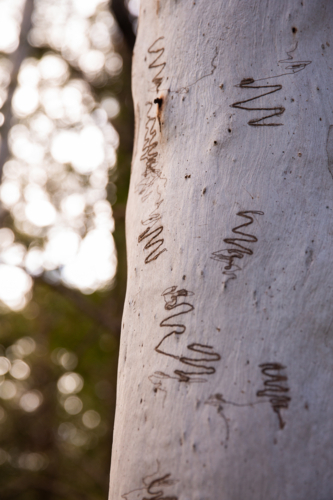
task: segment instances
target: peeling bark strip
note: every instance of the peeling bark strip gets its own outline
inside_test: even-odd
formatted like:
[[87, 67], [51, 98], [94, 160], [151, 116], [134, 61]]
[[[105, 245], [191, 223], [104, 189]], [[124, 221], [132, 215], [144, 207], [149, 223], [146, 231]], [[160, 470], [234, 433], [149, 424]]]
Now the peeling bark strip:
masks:
[[[133, 63], [133, 95], [137, 121], [137, 152], [134, 156], [126, 217], [127, 232], [128, 284], [121, 341], [109, 500], [163, 500], [278, 500], [331, 499], [333, 488], [333, 391], [333, 324], [332, 320], [333, 284], [333, 0], [285, 0], [264, 2], [260, 0], [140, 0], [141, 10]], [[175, 477], [181, 480], [168, 487], [165, 483]], [[161, 464], [160, 470], [153, 469], [158, 460]]]

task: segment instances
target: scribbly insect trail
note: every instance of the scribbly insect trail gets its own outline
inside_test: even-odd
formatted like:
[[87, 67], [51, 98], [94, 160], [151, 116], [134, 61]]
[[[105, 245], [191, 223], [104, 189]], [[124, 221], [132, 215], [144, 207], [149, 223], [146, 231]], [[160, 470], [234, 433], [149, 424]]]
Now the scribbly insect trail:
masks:
[[140, 160], [145, 162], [145, 168], [142, 174], [142, 179], [137, 186], [136, 191], [140, 196], [142, 201], [146, 201], [153, 192], [153, 186], [156, 181], [162, 180], [165, 186], [167, 178], [163, 177], [161, 168], [158, 168], [158, 153], [157, 149], [158, 145], [156, 124], [157, 118], [150, 114], [153, 104], [152, 102], [146, 102], [147, 109], [144, 142], [142, 148], [142, 152]]
[[232, 103], [231, 107], [251, 111], [268, 111], [269, 113], [257, 118], [250, 119], [247, 124], [254, 127], [265, 126], [280, 126], [284, 124], [280, 122], [266, 122], [267, 119], [280, 116], [285, 112], [285, 108], [281, 105], [277, 106], [272, 106], [266, 107], [262, 106], [254, 107], [247, 104], [251, 102], [273, 93], [280, 91], [282, 88], [282, 84], [266, 85], [253, 85], [257, 82], [260, 82], [264, 80], [268, 80], [291, 74], [294, 74], [305, 69], [312, 61], [293, 61], [292, 53], [297, 49], [298, 44], [296, 43], [295, 48], [287, 53], [287, 59], [281, 60], [280, 59], [279, 64], [288, 65], [284, 67], [284, 73], [268, 77], [255, 80], [252, 78], [244, 78], [236, 87], [243, 89], [265, 89], [265, 91], [254, 97]]
[[163, 252], [167, 251], [166, 247], [159, 251], [160, 247], [164, 244], [164, 238], [156, 239], [163, 231], [163, 226], [159, 226], [159, 227], [151, 231], [151, 227], [146, 228], [139, 236], [138, 241], [140, 244], [145, 238], [150, 238], [144, 247], [145, 250], [155, 247], [148, 255], [145, 259], [145, 263], [147, 264], [157, 259]]
[[174, 93], [182, 94], [187, 93], [189, 92], [189, 88], [195, 85], [200, 81], [203, 79], [213, 75], [217, 67], [215, 63], [218, 53], [218, 49], [216, 46], [215, 51], [215, 53], [211, 61], [211, 71], [208, 73], [203, 75], [193, 82], [187, 85], [176, 90], [171, 90], [170, 88], [169, 92]]
[[160, 36], [148, 49], [148, 54], [152, 54], [157, 57], [148, 65], [149, 69], [157, 70], [157, 73], [155, 73], [153, 79], [152, 77], [152, 82], [155, 86], [157, 92], [158, 92], [164, 78], [162, 75], [164, 69], [166, 65], [166, 62], [162, 62], [161, 60], [164, 53], [165, 48], [160, 46], [162, 45], [158, 43], [165, 38]]
[[272, 113], [259, 118], [252, 119], [248, 121], [248, 125], [253, 126], [277, 126], [284, 125], [281, 123], [267, 123], [263, 121], [267, 119], [275, 116], [279, 116], [283, 114], [285, 110], [284, 106], [268, 107], [249, 107], [245, 105], [250, 102], [265, 96], [276, 92], [282, 90], [282, 84], [270, 85], [252, 85], [257, 81], [252, 78], [248, 78], [242, 80], [239, 85], [235, 86], [242, 89], [246, 88], [255, 89], [267, 89], [268, 91], [251, 98], [233, 103], [231, 107], [245, 110], [250, 111], [268, 111]]
[[[298, 46], [298, 42], [296, 42], [294, 49], [288, 52], [286, 52], [288, 56], [286, 59], [277, 61], [281, 64], [288, 64], [288, 66], [284, 66], [284, 70], [288, 72], [275, 76], [277, 77], [283, 76], [291, 74], [294, 74], [303, 70], [313, 61], [306, 60], [304, 61], [293, 61], [293, 57], [291, 54], [296, 51], [296, 50]], [[291, 60], [294, 63], [289, 64]], [[272, 77], [269, 78], [274, 78], [274, 76]]]
[[285, 425], [281, 415], [281, 410], [288, 408], [291, 398], [285, 394], [289, 392], [287, 384], [288, 379], [286, 375], [281, 375], [280, 371], [285, 369], [285, 367], [278, 363], [266, 363], [258, 365], [260, 366], [262, 374], [267, 378], [264, 382], [265, 388], [257, 392], [257, 397], [268, 397], [273, 410], [277, 414], [279, 422], [280, 429], [283, 429]]
[[160, 327], [171, 329], [155, 347], [155, 351], [166, 356], [176, 359], [185, 365], [191, 367], [188, 371], [184, 369], [177, 369], [174, 371], [175, 377], [171, 377], [163, 372], [156, 372], [155, 375], [158, 374], [163, 377], [176, 379], [180, 382], [192, 383], [193, 382], [204, 382], [208, 381], [201, 375], [210, 375], [214, 374], [216, 370], [210, 363], [220, 360], [221, 358], [219, 354], [215, 352], [212, 346], [196, 343], [189, 344], [187, 348], [195, 357], [179, 356], [167, 351], [165, 345], [167, 340], [174, 335], [184, 335], [187, 326], [174, 318], [190, 313], [194, 310], [194, 306], [186, 298], [194, 295], [194, 293], [183, 289], [177, 290], [177, 286], [171, 286], [162, 293], [165, 301], [165, 310], [170, 311], [176, 309], [180, 311], [170, 315], [161, 321]]
[[[146, 201], [154, 192], [154, 185], [157, 180], [162, 180], [165, 188], [166, 178], [162, 176], [162, 171], [157, 166], [157, 161], [158, 153], [156, 149], [158, 145], [156, 138], [156, 118], [150, 115], [152, 103], [148, 102], [146, 129], [142, 151], [142, 155], [140, 160], [145, 162], [145, 170], [142, 175], [142, 179], [137, 187], [137, 191], [142, 201]], [[145, 263], [147, 264], [157, 259], [163, 253], [168, 250], [165, 248], [160, 249], [164, 244], [164, 238], [159, 237], [163, 230], [163, 224], [154, 229], [154, 227], [161, 219], [161, 215], [159, 210], [160, 206], [163, 202], [162, 196], [158, 186], [156, 187], [157, 195], [157, 199], [154, 203], [154, 209], [150, 213], [147, 219], [141, 222], [143, 226], [148, 226], [145, 230], [141, 232], [138, 238], [138, 242], [140, 243], [147, 238], [148, 240], [144, 248], [146, 250], [152, 250], [145, 259]]]
[[232, 229], [233, 233], [243, 237], [230, 238], [226, 238], [223, 240], [229, 247], [214, 252], [211, 257], [214, 260], [225, 263], [222, 274], [228, 277], [224, 283], [226, 284], [229, 280], [237, 278], [236, 273], [242, 269], [233, 262], [237, 259], [243, 259], [244, 255], [253, 255], [252, 249], [248, 247], [248, 244], [257, 242], [258, 240], [255, 236], [244, 232], [240, 229], [247, 227], [253, 223], [254, 219], [250, 214], [255, 215], [264, 215], [264, 212], [260, 211], [241, 211], [236, 214], [248, 220], [249, 221]]
[[228, 443], [230, 436], [230, 429], [229, 422], [225, 414], [224, 405], [230, 405], [238, 407], [252, 407], [257, 404], [264, 402], [264, 401], [249, 403], [245, 403], [241, 404], [230, 401], [225, 400], [222, 394], [216, 393], [218, 394], [211, 395], [205, 403], [206, 404], [217, 408], [217, 412], [224, 422], [225, 426], [225, 439], [222, 443], [226, 449], [228, 447]]
[[125, 500], [178, 500], [178, 497], [173, 495], [165, 494], [164, 490], [177, 483], [179, 480], [173, 480], [170, 473], [162, 475], [160, 475], [160, 464], [157, 459], [157, 471], [152, 474], [142, 478], [142, 482], [143, 486], [139, 488], [131, 490], [131, 491], [120, 496]]
[[[153, 209], [145, 220], [141, 221], [142, 226], [148, 226], [138, 235], [138, 243], [147, 240], [144, 249], [150, 251], [145, 258], [145, 264], [151, 263], [159, 258], [167, 250], [164, 246], [164, 238], [160, 236], [164, 229], [161, 223], [156, 228], [155, 225], [161, 220], [160, 205], [164, 202], [159, 186], [154, 186], [160, 182], [165, 187], [167, 181], [158, 165], [158, 160], [157, 119], [161, 128], [159, 113], [154, 117], [153, 102], [146, 102], [147, 111], [146, 116], [145, 133], [140, 160], [144, 162], [145, 168], [140, 181], [136, 187], [136, 191], [139, 195], [142, 202], [146, 202], [157, 190], [157, 199], [154, 203]], [[161, 60], [165, 50], [161, 42], [165, 37], [159, 37], [148, 49], [148, 55], [155, 57], [148, 67], [155, 71], [152, 81], [158, 93], [164, 78], [162, 74], [165, 67], [166, 63]], [[153, 100], [160, 107], [160, 99]]]
[[[163, 399], [162, 407], [164, 408], [165, 401], [167, 396], [167, 392], [166, 388], [164, 388], [163, 384], [163, 380], [169, 379], [172, 378], [162, 372], [156, 371], [154, 374], [149, 376], [148, 379], [153, 385], [154, 387], [154, 391], [156, 394], [159, 390], [160, 391], [164, 394]], [[179, 379], [176, 377], [172, 377], [174, 378]]]
[[332, 177], [333, 177], [333, 125], [329, 125], [326, 143], [326, 148], [328, 160], [328, 169]]
[[157, 132], [155, 127], [156, 123], [156, 117], [150, 115], [151, 108], [153, 107], [153, 102], [146, 102], [147, 110], [147, 120], [145, 126], [145, 132], [144, 141], [142, 149], [142, 154], [140, 160], [145, 162], [145, 169], [144, 176], [146, 176], [150, 173], [156, 174], [156, 168], [158, 152], [156, 150], [158, 143], [156, 139]]

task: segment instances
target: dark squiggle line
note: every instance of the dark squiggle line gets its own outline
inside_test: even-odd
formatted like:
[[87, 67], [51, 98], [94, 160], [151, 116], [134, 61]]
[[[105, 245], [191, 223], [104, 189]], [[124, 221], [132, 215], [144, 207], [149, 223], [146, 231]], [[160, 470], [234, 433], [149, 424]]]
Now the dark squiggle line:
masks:
[[160, 220], [161, 220], [161, 214], [156, 210], [159, 210], [160, 205], [163, 203], [164, 199], [161, 199], [161, 194], [157, 186], [157, 191], [158, 197], [157, 201], [154, 204], [155, 208], [149, 215], [148, 219], [144, 220], [146, 221], [141, 221], [141, 224], [145, 226], [148, 225], [150, 226], [150, 229], [153, 228], [156, 223]]
[[205, 78], [213, 75], [217, 67], [214, 63], [216, 58], [218, 54], [218, 49], [216, 46], [215, 50], [215, 54], [212, 59], [211, 62], [212, 70], [208, 73], [203, 75], [197, 79], [197, 80], [190, 84], [183, 87], [181, 87], [175, 90], [171, 90], [171, 87], [167, 88], [161, 89], [168, 92], [169, 93], [183, 94], [189, 92], [189, 88], [193, 86], [200, 81]]
[[132, 493], [140, 491], [145, 491], [149, 495], [153, 495], [148, 498], [145, 495], [141, 500], [178, 500], [178, 497], [174, 496], [164, 496], [164, 492], [163, 489], [158, 491], [153, 491], [153, 488], [160, 487], [167, 487], [173, 485], [179, 481], [171, 479], [171, 474], [169, 473], [148, 482], [148, 478], [152, 478], [154, 476], [159, 473], [160, 465], [159, 461], [157, 459], [157, 471], [152, 474], [145, 477], [142, 480], [144, 487], [134, 489], [127, 493], [120, 496], [125, 500], [130, 500], [126, 497]]
[[220, 250], [213, 253], [211, 257], [214, 260], [226, 262], [222, 274], [228, 276], [228, 280], [237, 278], [235, 272], [236, 272], [242, 269], [234, 263], [234, 259], [242, 259], [246, 255], [253, 255], [253, 251], [249, 248], [237, 242], [248, 243], [254, 243], [259, 240], [253, 235], [242, 232], [240, 229], [253, 224], [254, 218], [247, 214], [264, 215], [264, 212], [260, 211], [239, 211], [236, 215], [247, 219], [250, 221], [232, 229], [232, 233], [238, 234], [246, 238], [225, 238], [223, 241], [227, 244], [237, 248], [229, 248]]
[[225, 442], [224, 446], [227, 448], [230, 435], [229, 423], [224, 413], [224, 409], [222, 405], [225, 401], [221, 394], [214, 394], [216, 395], [211, 395], [205, 403], [205, 404], [216, 407], [217, 408], [217, 412], [223, 420], [224, 422], [226, 431]]
[[192, 351], [199, 353], [207, 357], [203, 357], [198, 359], [193, 359], [185, 357], [178, 357], [174, 356], [175, 359], [179, 359], [181, 363], [194, 367], [201, 371], [186, 372], [182, 370], [175, 370], [174, 372], [179, 378], [179, 382], [189, 382], [192, 375], [210, 375], [214, 374], [216, 370], [214, 367], [210, 367], [199, 363], [207, 363], [220, 360], [221, 358], [219, 354], [213, 351], [207, 351], [215, 349], [211, 346], [205, 345], [197, 343], [193, 343], [187, 346], [187, 348]]
[[171, 475], [170, 473], [163, 476], [152, 481], [147, 488], [147, 491], [149, 495], [155, 495], [149, 498], [144, 497], [142, 500], [178, 500], [178, 497], [174, 496], [164, 496], [164, 491], [162, 490], [156, 491], [152, 491], [152, 488], [163, 486], [167, 486], [174, 483], [173, 482], [172, 480], [170, 483], [169, 477], [170, 479]]
[[252, 119], [248, 122], [248, 125], [253, 126], [279, 126], [284, 125], [281, 123], [259, 123], [269, 118], [276, 116], [280, 116], [284, 113], [285, 109], [283, 106], [269, 107], [248, 107], [243, 105], [247, 103], [276, 92], [280, 91], [282, 88], [282, 84], [270, 85], [251, 85], [254, 83], [261, 81], [297, 73], [305, 69], [307, 65], [311, 64], [312, 61], [295, 61], [291, 64], [288, 63], [293, 60], [292, 53], [298, 48], [298, 43], [296, 43], [295, 48], [287, 53], [287, 59], [279, 60], [279, 63], [284, 64], [290, 64], [284, 68], [290, 71], [280, 74], [255, 80], [252, 78], [243, 79], [240, 84], [235, 86], [239, 88], [264, 89], [272, 88], [273, 90], [266, 92], [254, 97], [233, 103], [230, 107], [251, 111], [273, 111], [273, 113], [260, 118]]
[[263, 402], [245, 403], [241, 404], [225, 400], [222, 394], [217, 394], [211, 395], [205, 403], [205, 404], [210, 405], [217, 408], [217, 412], [223, 420], [225, 425], [226, 431], [225, 444], [223, 445], [227, 448], [230, 435], [230, 431], [228, 419], [226, 417], [224, 413], [224, 409], [223, 404], [229, 404], [233, 406], [241, 407], [245, 407], [252, 406]]
[[[307, 65], [311, 64], [312, 61], [294, 61], [294, 63], [290, 65], [285, 67], [286, 70], [292, 70], [288, 72], [276, 76], [276, 77], [285, 76], [285, 75], [294, 74], [305, 69]], [[287, 58], [283, 60], [279, 60], [278, 62], [284, 64], [288, 63], [293, 60], [293, 56], [291, 54], [296, 51], [296, 50], [298, 46], [298, 42], [296, 42], [295, 46], [296, 47], [288, 52], [286, 52], [288, 56]], [[275, 78], [273, 77], [268, 77], [271, 78]]]
[[[177, 382], [196, 383], [203, 383], [207, 382], [207, 379], [193, 377], [189, 377], [189, 379], [188, 380], [183, 377], [176, 376], [172, 376], [160, 371], [156, 371], [150, 376], [148, 378], [153, 385], [155, 386], [155, 389], [160, 390], [163, 392], [167, 393], [167, 391], [166, 390], [162, 388], [162, 382], [155, 382], [151, 379], [154, 377], [160, 380], [160, 381], [168, 379], [173, 379], [179, 381]], [[164, 397], [164, 402], [166, 397], [167, 394]]]
[[285, 425], [280, 412], [281, 409], [287, 409], [291, 400], [289, 396], [278, 394], [281, 393], [285, 393], [289, 392], [289, 388], [281, 383], [286, 382], [288, 379], [286, 375], [281, 375], [279, 371], [286, 368], [278, 363], [265, 363], [258, 365], [261, 369], [262, 374], [269, 378], [264, 383], [265, 389], [256, 392], [258, 397], [268, 397], [272, 407], [273, 411], [277, 414], [279, 422], [280, 428], [283, 429]]
[[[142, 151], [143, 153], [140, 159], [146, 162], [146, 168], [141, 181], [138, 186], [139, 194], [144, 202], [152, 193], [152, 187], [157, 178], [165, 180], [162, 176], [160, 171], [156, 167], [158, 152], [155, 150], [158, 144], [158, 142], [154, 140], [156, 136], [155, 123], [156, 125], [156, 118], [151, 117], [149, 113], [153, 104], [148, 102], [149, 109], [147, 111], [147, 121], [145, 126], [146, 130]], [[145, 259], [146, 264], [156, 260], [163, 252], [167, 251], [165, 248], [159, 252], [158, 251], [164, 242], [163, 238], [156, 240], [157, 237], [162, 233], [163, 229], [162, 225], [152, 231], [152, 229], [161, 218], [161, 215], [158, 210], [163, 200], [158, 189], [158, 199], [155, 203], [155, 208], [149, 215], [148, 219], [141, 221], [144, 226], [149, 225], [138, 237], [138, 243], [149, 237], [150, 239], [143, 248], [147, 250], [152, 247], [157, 246]]]
[[[153, 106], [153, 102], [146, 102], [146, 104], [149, 108], [147, 111], [147, 121], [145, 125], [146, 133], [145, 131], [144, 142], [142, 149], [142, 153], [140, 160], [146, 162], [146, 169], [144, 175], [147, 176], [149, 171], [156, 174], [156, 167], [158, 152], [153, 150], [158, 146], [158, 142], [155, 139], [157, 133], [155, 129], [156, 118], [149, 115], [150, 110]], [[152, 122], [150, 128], [149, 126], [149, 122]]]
[[159, 37], [148, 49], [148, 53], [151, 54], [158, 54], [158, 55], [154, 61], [150, 64], [149, 65], [149, 69], [152, 69], [161, 68], [155, 76], [153, 77], [152, 82], [155, 86], [156, 88], [156, 92], [158, 92], [161, 85], [163, 81], [163, 77], [160, 76], [164, 69], [166, 65], [166, 63], [165, 62], [156, 64], [158, 61], [162, 56], [164, 52], [164, 47], [159, 49], [153, 50], [154, 45], [159, 41], [164, 39], [164, 37]]
[[157, 133], [156, 128], [156, 117], [150, 115], [150, 111], [153, 106], [153, 102], [147, 102], [146, 105], [148, 107], [146, 116], [147, 120], [145, 126], [145, 132], [144, 141], [142, 149], [142, 154], [140, 158], [141, 161], [145, 161], [145, 170], [142, 175], [143, 177], [136, 188], [136, 190], [141, 198], [145, 202], [152, 193], [152, 188], [156, 180], [160, 179], [164, 181], [164, 186], [168, 180], [162, 176], [162, 171], [157, 166], [158, 151], [156, 149], [158, 145], [156, 138]]
[[[255, 80], [256, 82], [259, 81], [267, 80], [297, 73], [305, 69], [308, 65], [312, 63], [312, 61], [295, 61], [290, 65], [285, 67], [286, 70], [291, 70], [289, 71], [281, 74], [275, 75], [268, 77]], [[284, 64], [289, 64], [289, 62], [293, 60], [292, 53], [295, 52], [298, 46], [298, 42], [296, 42], [295, 47], [295, 48], [287, 52], [286, 52], [288, 56], [287, 58], [283, 60], [279, 60], [278, 62]]]
[[256, 82], [253, 78], [248, 78], [242, 80], [240, 84], [235, 86], [244, 89], [244, 88], [259, 89], [267, 89], [271, 88], [274, 89], [251, 98], [233, 103], [230, 107], [251, 111], [272, 111], [274, 112], [263, 117], [249, 120], [248, 125], [253, 126], [277, 126], [284, 125], [281, 123], [260, 123], [262, 121], [275, 116], [279, 116], [283, 114], [285, 110], [284, 106], [268, 107], [248, 107], [243, 105], [247, 103], [255, 100], [270, 94], [280, 91], [282, 88], [282, 84], [270, 85], [250, 85]]
[[[150, 111], [152, 107], [152, 102], [147, 102], [148, 107], [147, 112], [147, 121], [145, 125], [146, 130], [140, 160], [145, 161], [146, 165], [145, 171], [142, 179], [137, 187], [137, 191], [139, 191], [139, 195], [144, 202], [153, 193], [152, 189], [153, 185], [157, 179], [163, 179], [166, 183], [166, 178], [162, 177], [161, 170], [156, 168], [158, 153], [156, 150], [158, 143], [155, 139], [157, 133], [155, 129], [156, 122], [156, 118], [150, 116]], [[155, 204], [155, 208], [149, 215], [148, 219], [141, 221], [144, 226], [149, 225], [138, 237], [139, 243], [146, 238], [150, 238], [144, 247], [147, 250], [155, 246], [154, 250], [146, 257], [145, 262], [147, 264], [158, 258], [164, 252], [168, 250], [165, 248], [158, 252], [159, 248], [164, 244], [164, 239], [155, 239], [163, 232], [163, 226], [161, 225], [157, 228], [152, 230], [156, 223], [161, 219], [161, 215], [158, 210], [163, 200], [157, 187], [158, 198]]]
[[[177, 286], [171, 286], [162, 293], [164, 297], [166, 310], [172, 310], [179, 307], [185, 307], [185, 310], [169, 316], [160, 322], [160, 327], [170, 327], [174, 329], [164, 337], [155, 348], [155, 351], [166, 356], [168, 356], [178, 360], [182, 363], [189, 366], [195, 367], [196, 371], [186, 372], [182, 370], [175, 370], [174, 372], [180, 382], [206, 382], [206, 379], [193, 379], [192, 376], [199, 375], [210, 375], [216, 372], [215, 367], [207, 366], [205, 363], [221, 360], [220, 354], [212, 351], [213, 347], [197, 343], [193, 343], [187, 346], [188, 350], [204, 355], [196, 359], [183, 356], [177, 356], [160, 349], [166, 339], [173, 335], [182, 335], [186, 330], [186, 325], [172, 322], [168, 323], [171, 319], [190, 312], [194, 310], [194, 306], [188, 302], [178, 302], [179, 297], [186, 297], [195, 294], [184, 289], [177, 290]], [[161, 371], [160, 374], [169, 378], [175, 378], [168, 376]]]
[[215, 49], [215, 54], [211, 62], [212, 69], [211, 72], [204, 75], [199, 78], [194, 82], [186, 86], [182, 87], [179, 89], [174, 91], [170, 90], [171, 93], [177, 93], [182, 94], [187, 93], [189, 92], [189, 88], [193, 86], [200, 81], [205, 78], [213, 75], [217, 67], [214, 63], [216, 58], [217, 58], [218, 52], [217, 46]]
[[154, 241], [163, 231], [163, 226], [160, 226], [152, 231], [150, 226], [142, 232], [139, 236], [138, 241], [139, 243], [145, 239], [151, 237], [151, 238], [143, 248], [147, 250], [156, 245], [158, 246], [145, 258], [145, 263], [147, 264], [157, 259], [163, 252], [168, 250], [165, 248], [156, 254], [156, 253], [163, 244], [165, 240], [162, 238]]
[[148, 380], [154, 385], [154, 391], [156, 392], [160, 391], [164, 393], [162, 406], [164, 409], [165, 398], [166, 400], [167, 394], [167, 390], [163, 388], [163, 383], [161, 382], [165, 379], [172, 378], [176, 378], [177, 380], [179, 379], [175, 377], [171, 377], [167, 375], [162, 372], [157, 371], [152, 374], [152, 375], [148, 376]]

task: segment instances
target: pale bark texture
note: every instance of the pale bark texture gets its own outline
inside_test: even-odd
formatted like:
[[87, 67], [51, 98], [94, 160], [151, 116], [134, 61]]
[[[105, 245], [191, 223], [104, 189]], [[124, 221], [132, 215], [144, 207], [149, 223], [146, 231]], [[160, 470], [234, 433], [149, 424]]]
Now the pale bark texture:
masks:
[[133, 87], [136, 116], [136, 134], [127, 217], [128, 285], [122, 332], [116, 418], [111, 474], [110, 500], [331, 500], [333, 489], [333, 84], [333, 1], [325, 0], [142, 0], [133, 70]]

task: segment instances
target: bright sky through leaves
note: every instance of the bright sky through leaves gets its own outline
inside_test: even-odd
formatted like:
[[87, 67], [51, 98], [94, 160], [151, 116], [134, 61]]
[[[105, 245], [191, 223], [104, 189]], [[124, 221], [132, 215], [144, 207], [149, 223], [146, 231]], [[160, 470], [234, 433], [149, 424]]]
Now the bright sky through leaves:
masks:
[[[14, 310], [22, 310], [30, 299], [33, 282], [31, 278], [43, 274], [46, 279], [61, 281], [68, 286], [88, 294], [111, 285], [117, 266], [116, 252], [112, 234], [114, 227], [111, 204], [106, 199], [109, 174], [115, 167], [119, 137], [109, 120], [119, 114], [119, 104], [114, 96], [106, 95], [97, 104], [88, 81], [99, 86], [122, 70], [122, 58], [114, 51], [112, 38], [116, 25], [105, 0], [62, 0], [56, 3], [51, 0], [36, 0], [29, 41], [32, 46], [50, 49], [40, 59], [29, 57], [23, 62], [18, 75], [18, 84], [12, 100], [13, 124], [9, 133], [10, 157], [4, 166], [0, 197], [3, 207], [10, 212], [17, 232], [31, 239], [30, 247], [18, 244], [9, 228], [0, 229], [0, 302]], [[17, 49], [23, 2], [18, 0], [1, 0], [0, 5], [0, 52], [4, 53], [0, 61], [0, 100], [5, 101], [10, 80], [11, 63], [7, 56]], [[74, 78], [71, 68], [77, 71]]]

